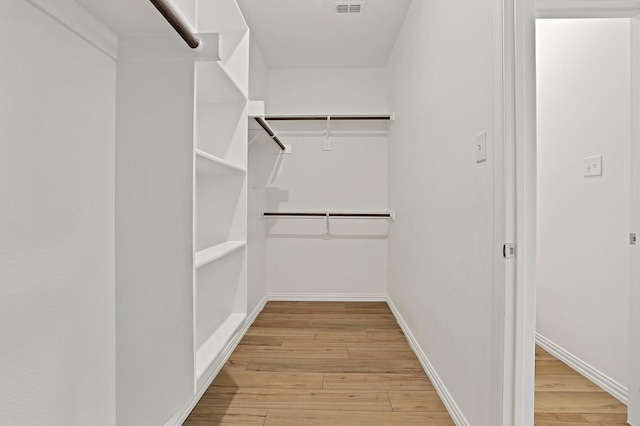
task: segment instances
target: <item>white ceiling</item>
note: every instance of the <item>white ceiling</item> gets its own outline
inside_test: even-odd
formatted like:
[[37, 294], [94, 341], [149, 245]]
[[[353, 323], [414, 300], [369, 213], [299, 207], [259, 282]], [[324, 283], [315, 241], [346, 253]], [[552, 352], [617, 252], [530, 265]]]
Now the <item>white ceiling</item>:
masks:
[[336, 14], [335, 9], [336, 0], [237, 0], [255, 39], [260, 47], [269, 68], [305, 68], [318, 67], [327, 68], [380, 67], [386, 65], [412, 0], [364, 0], [363, 12], [359, 14]]
[[[412, 0], [363, 0], [364, 8], [360, 14], [336, 14], [335, 9], [336, 0], [237, 0], [255, 39], [260, 47], [269, 68], [334, 68], [379, 67], [386, 65], [398, 34]], [[148, 0], [75, 0], [100, 19], [117, 34], [145, 34], [168, 33], [174, 31]], [[350, 0], [341, 2], [354, 2]]]

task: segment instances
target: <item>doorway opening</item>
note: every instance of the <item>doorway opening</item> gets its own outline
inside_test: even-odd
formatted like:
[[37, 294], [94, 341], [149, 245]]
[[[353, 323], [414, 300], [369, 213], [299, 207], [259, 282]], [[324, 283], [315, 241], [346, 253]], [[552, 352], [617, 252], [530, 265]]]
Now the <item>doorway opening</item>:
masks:
[[537, 19], [536, 24], [537, 148], [536, 273], [536, 379], [535, 406], [536, 421], [545, 421], [549, 416], [569, 422], [601, 421], [606, 423], [625, 424], [628, 388], [630, 248], [629, 244], [631, 179], [631, 20], [627, 18], [586, 18], [582, 19]]

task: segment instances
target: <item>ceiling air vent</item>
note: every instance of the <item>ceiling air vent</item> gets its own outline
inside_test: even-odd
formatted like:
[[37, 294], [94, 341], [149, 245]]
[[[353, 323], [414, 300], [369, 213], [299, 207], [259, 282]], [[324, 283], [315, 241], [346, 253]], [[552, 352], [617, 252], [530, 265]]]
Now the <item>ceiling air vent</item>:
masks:
[[341, 14], [347, 14], [362, 13], [364, 6], [364, 2], [339, 2], [335, 3], [336, 9], [336, 13]]

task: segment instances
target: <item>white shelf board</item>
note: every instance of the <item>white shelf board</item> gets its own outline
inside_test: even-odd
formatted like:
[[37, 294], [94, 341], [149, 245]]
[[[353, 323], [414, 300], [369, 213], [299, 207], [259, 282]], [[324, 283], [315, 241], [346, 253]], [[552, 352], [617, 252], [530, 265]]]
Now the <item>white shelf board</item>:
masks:
[[247, 102], [247, 94], [243, 91], [235, 80], [225, 68], [221, 61], [201, 61], [196, 63], [197, 71], [196, 77], [197, 99], [198, 102]]
[[201, 150], [196, 150], [196, 172], [204, 174], [223, 174], [246, 173], [246, 168], [222, 159]]
[[227, 344], [243, 326], [246, 320], [246, 314], [230, 314], [227, 318], [216, 330], [196, 351], [196, 380], [199, 380], [209, 367], [221, 353]]
[[199, 251], [195, 253], [195, 267], [198, 268], [221, 258], [237, 250], [246, 246], [246, 241], [228, 241]]

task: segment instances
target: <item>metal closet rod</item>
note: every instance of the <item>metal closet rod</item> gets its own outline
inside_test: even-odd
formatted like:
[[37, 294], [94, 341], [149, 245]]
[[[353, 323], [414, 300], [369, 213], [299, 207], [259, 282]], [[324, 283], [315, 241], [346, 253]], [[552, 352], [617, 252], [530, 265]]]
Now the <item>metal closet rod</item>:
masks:
[[308, 120], [323, 121], [328, 120], [335, 121], [358, 120], [391, 120], [394, 116], [387, 114], [382, 115], [302, 115], [298, 116], [278, 115], [273, 115], [265, 116], [265, 120], [278, 121], [303, 121]]
[[173, 6], [173, 5], [166, 0], [149, 0], [189, 46], [193, 49], [197, 48], [202, 41], [192, 32], [190, 27], [183, 17]]
[[364, 218], [380, 218], [393, 219], [393, 213], [355, 213], [333, 212], [263, 212], [263, 217], [327, 217]]
[[283, 152], [285, 149], [285, 147], [282, 143], [278, 137], [273, 131], [270, 126], [266, 123], [265, 119], [261, 117], [253, 117], [256, 121], [278, 145]]

